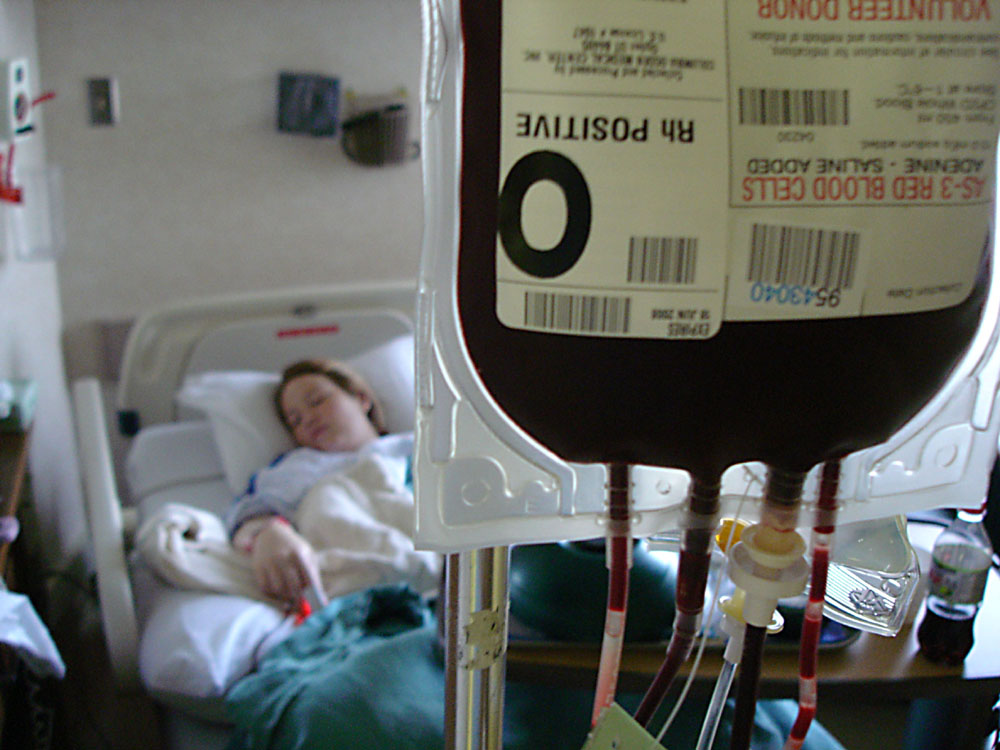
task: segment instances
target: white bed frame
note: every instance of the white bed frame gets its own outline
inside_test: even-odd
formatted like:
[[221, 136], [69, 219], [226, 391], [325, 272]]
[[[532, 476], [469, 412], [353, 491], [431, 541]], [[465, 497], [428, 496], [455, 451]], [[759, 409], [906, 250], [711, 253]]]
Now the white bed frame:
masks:
[[[140, 316], [130, 330], [123, 357], [117, 403], [119, 427], [127, 436], [146, 426], [181, 419], [173, 398], [186, 375], [216, 369], [278, 369], [297, 358], [317, 355], [316, 335], [336, 335], [336, 357], [347, 358], [414, 329], [415, 282], [386, 282], [271, 291], [253, 295], [219, 296], [167, 306]], [[133, 692], [142, 691], [138, 665], [139, 631], [127, 559], [130, 537], [135, 529], [135, 510], [120, 498], [101, 384], [92, 377], [74, 382], [72, 391], [87, 517], [91, 537], [105, 639], [118, 691]]]

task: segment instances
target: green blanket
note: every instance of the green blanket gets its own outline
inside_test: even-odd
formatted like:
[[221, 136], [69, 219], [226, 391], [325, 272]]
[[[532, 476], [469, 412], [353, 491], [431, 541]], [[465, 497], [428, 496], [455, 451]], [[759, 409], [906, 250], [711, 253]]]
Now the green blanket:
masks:
[[[304, 622], [290, 637], [273, 648], [262, 660], [257, 671], [238, 682], [227, 695], [227, 708], [237, 727], [229, 750], [340, 750], [439, 750], [443, 749], [444, 671], [432, 611], [406, 586], [386, 586], [339, 598]], [[580, 750], [586, 737], [594, 688], [562, 689], [511, 682], [507, 687], [504, 718], [504, 750]], [[797, 709], [792, 701], [761, 701], [758, 706], [753, 747], [757, 750], [781, 750]], [[684, 750], [694, 747], [706, 704], [690, 700], [664, 739], [667, 749]], [[845, 750], [823, 727], [814, 722], [805, 745], [808, 750]], [[718, 750], [728, 748], [731, 705], [726, 709], [715, 745]], [[640, 695], [618, 695], [619, 704], [631, 711], [637, 706]]]

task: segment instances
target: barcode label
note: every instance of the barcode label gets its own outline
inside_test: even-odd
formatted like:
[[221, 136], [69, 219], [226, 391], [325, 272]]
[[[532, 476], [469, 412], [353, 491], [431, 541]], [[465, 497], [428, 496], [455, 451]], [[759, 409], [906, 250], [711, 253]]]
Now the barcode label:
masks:
[[631, 298], [622, 297], [539, 292], [525, 292], [524, 307], [524, 324], [529, 327], [574, 332], [624, 334], [629, 333]]
[[739, 88], [739, 123], [745, 125], [784, 126], [849, 126], [849, 91], [838, 89], [815, 89]]
[[853, 287], [861, 234], [856, 232], [754, 224], [752, 232], [747, 278], [749, 282], [796, 285], [807, 287], [845, 290]]
[[650, 284], [694, 284], [695, 278], [698, 244], [698, 238], [643, 237], [635, 236], [630, 238], [628, 257], [627, 283]]

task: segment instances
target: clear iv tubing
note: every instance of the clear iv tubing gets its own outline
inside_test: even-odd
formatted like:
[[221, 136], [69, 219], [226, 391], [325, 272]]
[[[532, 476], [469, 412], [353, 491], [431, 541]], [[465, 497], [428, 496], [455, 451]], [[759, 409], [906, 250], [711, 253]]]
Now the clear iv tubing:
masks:
[[672, 633], [665, 658], [635, 713], [635, 722], [647, 727], [680, 668], [691, 653], [698, 630], [702, 610], [711, 554], [711, 547], [720, 501], [720, 484], [706, 483], [693, 476], [689, 493], [686, 526], [683, 533], [679, 561], [675, 614]]
[[763, 647], [767, 628], [746, 624], [739, 678], [737, 682], [735, 710], [731, 738], [730, 750], [749, 750], [753, 730], [758, 688], [763, 656]]
[[592, 727], [596, 724], [602, 710], [614, 701], [623, 645], [630, 572], [632, 561], [632, 543], [629, 508], [629, 466], [615, 463], [609, 466], [609, 499], [607, 532], [609, 580], [605, 625], [591, 723]]
[[703, 723], [696, 750], [710, 750], [713, 744], [720, 721], [723, 708], [736, 672], [737, 662], [725, 660], [718, 676]]
[[[723, 653], [723, 664], [715, 684], [698, 739], [695, 750], [710, 750], [715, 740], [724, 705], [729, 694], [742, 654], [743, 625], [741, 611], [737, 617], [736, 611], [724, 608], [722, 630], [729, 635]], [[728, 538], [720, 545], [724, 551], [728, 551], [735, 542], [738, 521], [734, 520], [729, 529]], [[738, 508], [734, 519], [740, 518]], [[718, 595], [713, 594], [713, 604]]]
[[[655, 739], [655, 743], [661, 743], [666, 733], [682, 707], [698, 669], [709, 635], [709, 626], [703, 626], [701, 639], [686, 681], [671, 712], [664, 723]], [[715, 588], [711, 596], [711, 603], [707, 616], [706, 622], [711, 623], [713, 619], [714, 608], [719, 599], [719, 594], [723, 576], [719, 575], [716, 579]], [[731, 525], [725, 544], [725, 550], [733, 544], [736, 531], [736, 522]], [[707, 743], [706, 748], [710, 747], [714, 739], [714, 735], [718, 725], [718, 716], [714, 720], [715, 726]], [[738, 519], [744, 502], [747, 498], [745, 493], [736, 509], [734, 518]], [[719, 700], [719, 716], [721, 716], [721, 708], [725, 701], [726, 694], [722, 694]], [[732, 649], [727, 647], [725, 652], [726, 656], [732, 656]], [[702, 737], [699, 737], [699, 750], [702, 746]], [[738, 657], [733, 657], [732, 662], [738, 662]], [[724, 691], [728, 694], [728, 683]], [[713, 710], [710, 703], [709, 711]], [[703, 727], [702, 735], [706, 734]], [[727, 681], [731, 683], [731, 676]], [[713, 693], [713, 702], [716, 698]]]
[[832, 538], [837, 508], [836, 496], [839, 483], [841, 464], [839, 459], [824, 463], [820, 481], [816, 521], [812, 531], [812, 566], [809, 599], [806, 608], [800, 645], [799, 668], [799, 710], [783, 750], [799, 750], [803, 745], [808, 729], [816, 714], [817, 704], [817, 672], [818, 650]]
[[[731, 738], [730, 750], [749, 750], [754, 723], [766, 628], [748, 623], [745, 627], [744, 642], [736, 693], [736, 701]], [[801, 498], [805, 474], [768, 467], [768, 475], [764, 492], [764, 503], [760, 525], [782, 532], [794, 533], [797, 511]]]
[[[668, 730], [679, 712], [686, 698], [697, 672], [708, 638], [708, 626], [702, 628], [702, 633], [697, 651], [688, 674], [687, 680], [682, 688], [674, 706], [655, 739], [655, 743], [661, 743]], [[722, 577], [719, 576], [712, 597], [712, 605], [709, 610], [707, 621], [711, 622], [715, 604], [717, 600]], [[724, 695], [722, 701], [724, 704]]]

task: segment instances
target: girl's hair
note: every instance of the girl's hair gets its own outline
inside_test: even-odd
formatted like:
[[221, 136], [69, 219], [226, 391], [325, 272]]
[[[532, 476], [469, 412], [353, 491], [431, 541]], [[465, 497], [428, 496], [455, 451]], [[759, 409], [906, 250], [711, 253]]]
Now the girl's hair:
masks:
[[382, 407], [373, 389], [362, 377], [341, 363], [328, 359], [317, 358], [297, 361], [286, 367], [282, 373], [281, 379], [274, 393], [274, 405], [279, 418], [286, 429], [291, 430], [286, 420], [281, 403], [281, 397], [287, 384], [292, 380], [303, 375], [316, 374], [324, 376], [349, 394], [367, 397], [371, 404], [367, 415], [379, 435], [388, 434]]

